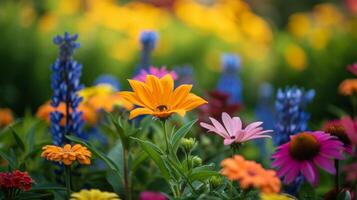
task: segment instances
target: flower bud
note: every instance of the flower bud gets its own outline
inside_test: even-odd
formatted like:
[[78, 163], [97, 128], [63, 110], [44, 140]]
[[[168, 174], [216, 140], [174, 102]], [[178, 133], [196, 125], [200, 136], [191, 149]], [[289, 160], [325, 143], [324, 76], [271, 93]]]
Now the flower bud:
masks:
[[222, 177], [220, 176], [212, 176], [209, 181], [212, 187], [215, 188], [216, 188], [222, 185], [223, 181]]
[[197, 143], [195, 138], [184, 138], [181, 140], [181, 144], [182, 146], [185, 150], [186, 151], [188, 152], [193, 150], [196, 147]]
[[198, 156], [194, 156], [193, 158], [192, 156], [193, 167], [197, 167], [202, 165], [202, 159]]

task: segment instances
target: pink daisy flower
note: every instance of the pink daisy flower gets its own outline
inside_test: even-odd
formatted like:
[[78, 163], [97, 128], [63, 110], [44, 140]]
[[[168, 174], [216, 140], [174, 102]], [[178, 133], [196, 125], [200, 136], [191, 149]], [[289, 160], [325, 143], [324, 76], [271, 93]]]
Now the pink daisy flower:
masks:
[[153, 66], [150, 66], [148, 70], [142, 69], [139, 74], [132, 78], [135, 80], [142, 81], [140, 82], [145, 82], [147, 74], [148, 75], [153, 75], [159, 78], [161, 78], [168, 74], [170, 74], [172, 76], [173, 80], [176, 80], [178, 78], [176, 72], [174, 71], [167, 70], [166, 67], [157, 68]]
[[341, 123], [345, 129], [346, 133], [348, 136], [350, 140], [353, 145], [357, 146], [357, 120], [353, 120], [349, 117], [346, 116], [341, 119]]
[[278, 176], [284, 177], [284, 183], [289, 184], [301, 173], [312, 185], [316, 186], [318, 181], [318, 176], [317, 166], [332, 174], [336, 174], [336, 170], [334, 166], [334, 159], [343, 159], [342, 152], [344, 148], [343, 143], [336, 139], [335, 137], [321, 131], [317, 131], [313, 132], [303, 132], [292, 136], [290, 141], [278, 147], [276, 151], [273, 155], [274, 160], [271, 166], [278, 168]]
[[271, 138], [271, 136], [263, 134], [273, 132], [270, 130], [265, 130], [264, 132], [262, 127], [260, 127], [263, 122], [255, 122], [250, 124], [244, 128], [242, 128], [242, 123], [239, 117], [235, 117], [231, 118], [227, 113], [223, 112], [222, 117], [223, 126], [220, 122], [213, 118], [209, 117], [213, 125], [202, 122], [200, 124], [203, 128], [208, 129], [208, 132], [214, 132], [220, 136], [224, 138], [224, 145], [230, 145], [233, 143], [240, 143], [245, 142], [249, 140], [260, 138]]

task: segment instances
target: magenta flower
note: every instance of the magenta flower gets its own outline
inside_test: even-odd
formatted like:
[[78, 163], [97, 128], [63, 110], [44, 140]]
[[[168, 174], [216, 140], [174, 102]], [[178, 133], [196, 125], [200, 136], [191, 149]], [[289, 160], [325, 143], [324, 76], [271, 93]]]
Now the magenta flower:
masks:
[[168, 74], [170, 74], [172, 76], [173, 80], [176, 80], [178, 78], [176, 72], [174, 71], [170, 71], [166, 69], [166, 67], [157, 68], [153, 66], [151, 66], [148, 70], [142, 69], [139, 74], [132, 78], [135, 80], [136, 80], [140, 81], [145, 82], [147, 74], [148, 75], [153, 75], [159, 78], [161, 78]]
[[347, 135], [345, 127], [342, 124], [341, 120], [330, 120], [332, 121], [328, 121], [323, 125], [323, 129], [322, 129], [325, 133], [329, 133], [330, 135], [334, 136], [344, 144], [344, 148], [345, 152], [351, 155], [353, 154], [353, 147], [351, 144], [351, 140], [350, 140], [348, 135]]
[[347, 68], [348, 70], [356, 76], [357, 76], [357, 63], [353, 63], [352, 65], [348, 65]]
[[140, 194], [139, 200], [167, 200], [166, 196], [158, 192], [146, 191], [142, 192]]
[[318, 182], [319, 177], [317, 169], [317, 166], [332, 174], [336, 174], [336, 170], [334, 166], [334, 159], [343, 159], [342, 152], [344, 148], [343, 143], [336, 139], [335, 137], [321, 131], [317, 131], [313, 132], [304, 132], [291, 136], [290, 141], [279, 146], [273, 156], [274, 160], [271, 166], [278, 168], [277, 175], [284, 178], [284, 183], [289, 184], [301, 173], [312, 185], [316, 186]]
[[357, 121], [355, 120], [353, 120], [349, 117], [346, 116], [341, 119], [341, 124], [344, 126], [345, 130], [346, 133], [350, 140], [353, 145], [357, 146]]
[[227, 113], [223, 112], [222, 115], [222, 119], [223, 125], [215, 119], [210, 117], [210, 119], [213, 125], [201, 122], [200, 125], [204, 128], [208, 129], [209, 132], [214, 132], [220, 136], [224, 138], [224, 145], [230, 145], [233, 143], [241, 143], [250, 140], [260, 138], [271, 138], [271, 136], [263, 134], [273, 132], [270, 130], [263, 131], [263, 128], [259, 126], [263, 123], [261, 122], [255, 122], [250, 124], [244, 128], [242, 128], [242, 123], [239, 117], [235, 117], [231, 118]]

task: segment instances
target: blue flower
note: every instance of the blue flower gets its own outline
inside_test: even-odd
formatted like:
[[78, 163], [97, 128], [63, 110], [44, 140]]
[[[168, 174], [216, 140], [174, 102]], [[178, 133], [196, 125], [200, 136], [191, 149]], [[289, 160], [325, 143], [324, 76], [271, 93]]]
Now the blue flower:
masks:
[[119, 91], [120, 89], [120, 84], [116, 77], [112, 75], [108, 74], [103, 74], [105, 75], [102, 75], [96, 78], [95, 82], [94, 80], [94, 85], [104, 84], [108, 84], [112, 86], [116, 91]]
[[[80, 84], [80, 80], [82, 65], [73, 60], [72, 56], [74, 52], [80, 45], [76, 42], [78, 35], [71, 35], [67, 32], [62, 36], [56, 36], [52, 41], [59, 47], [60, 51], [58, 57], [52, 67], [51, 86], [53, 93], [51, 105], [56, 108], [62, 103], [65, 104], [65, 114], [57, 111], [51, 113], [51, 128], [50, 128], [53, 138], [53, 143], [56, 145], [63, 145], [65, 142], [65, 135], [73, 134], [81, 138], [81, 130], [84, 123], [82, 116], [83, 113], [78, 111], [77, 108], [82, 99], [82, 98], [77, 95], [77, 92], [84, 87]], [[60, 124], [64, 117], [64, 123]]]
[[193, 70], [191, 66], [187, 65], [182, 65], [184, 66], [178, 66], [174, 67], [174, 71], [176, 72], [177, 76], [177, 80], [175, 80], [175, 85], [178, 86], [184, 84], [194, 84], [193, 74]]
[[315, 95], [315, 90], [310, 90], [306, 91], [303, 89], [295, 87], [286, 87], [284, 90], [280, 89], [278, 90], [275, 103], [276, 120], [275, 129], [275, 133], [273, 139], [275, 145], [278, 146], [287, 142], [290, 140], [290, 136], [300, 132], [307, 131], [308, 128], [307, 124], [310, 117], [310, 114], [305, 111], [307, 104], [312, 101]]
[[240, 79], [238, 75], [238, 72], [240, 68], [240, 64], [241, 62], [239, 56], [232, 54], [224, 54], [222, 57], [222, 64], [223, 68], [221, 76], [218, 83], [217, 88], [218, 91], [226, 93], [230, 95], [229, 102], [230, 103], [241, 103], [242, 97], [242, 84]]
[[150, 62], [150, 55], [156, 46], [157, 40], [158, 40], [158, 36], [157, 32], [153, 31], [142, 31], [140, 35], [140, 41], [142, 45], [142, 50], [140, 64], [140, 68], [143, 69], [148, 69], [151, 63]]

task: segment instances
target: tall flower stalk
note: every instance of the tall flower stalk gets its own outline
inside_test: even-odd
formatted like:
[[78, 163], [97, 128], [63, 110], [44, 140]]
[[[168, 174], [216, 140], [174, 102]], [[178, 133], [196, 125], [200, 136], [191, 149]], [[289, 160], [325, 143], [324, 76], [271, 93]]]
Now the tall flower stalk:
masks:
[[148, 69], [151, 64], [150, 61], [151, 52], [153, 51], [156, 46], [158, 36], [157, 32], [153, 31], [143, 31], [140, 35], [140, 41], [142, 45], [142, 49], [140, 61], [140, 69]]
[[315, 90], [310, 90], [306, 91], [303, 89], [295, 87], [287, 87], [284, 89], [279, 89], [277, 93], [275, 104], [275, 109], [276, 115], [275, 119], [276, 123], [275, 126], [275, 130], [274, 145], [278, 146], [289, 141], [290, 140], [290, 136], [300, 132], [306, 131], [308, 128], [307, 124], [310, 117], [309, 113], [305, 111], [306, 106], [312, 101], [315, 95]]
[[58, 35], [52, 40], [60, 49], [58, 57], [52, 67], [53, 73], [51, 79], [51, 85], [53, 92], [51, 105], [56, 109], [62, 102], [66, 104], [65, 113], [55, 111], [51, 113], [51, 129], [54, 145], [63, 145], [65, 142], [65, 135], [73, 134], [80, 137], [83, 124], [82, 115], [83, 113], [78, 111], [78, 106], [83, 99], [76, 94], [83, 87], [80, 83], [80, 80], [82, 65], [75, 61], [72, 56], [74, 52], [80, 45], [76, 42], [78, 35], [71, 35], [67, 32], [62, 36]]
[[222, 67], [223, 67], [221, 76], [217, 85], [217, 89], [218, 91], [226, 93], [230, 95], [229, 99], [229, 103], [241, 103], [242, 99], [242, 84], [238, 74], [240, 68], [240, 64], [241, 62], [239, 56], [238, 56], [234, 54], [224, 54], [222, 57]]

